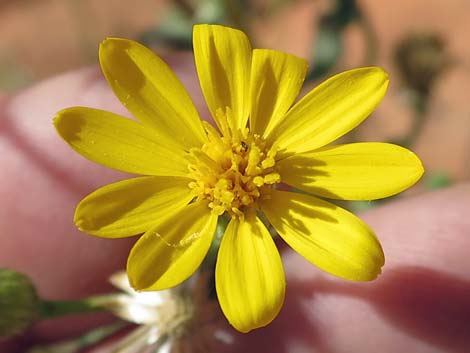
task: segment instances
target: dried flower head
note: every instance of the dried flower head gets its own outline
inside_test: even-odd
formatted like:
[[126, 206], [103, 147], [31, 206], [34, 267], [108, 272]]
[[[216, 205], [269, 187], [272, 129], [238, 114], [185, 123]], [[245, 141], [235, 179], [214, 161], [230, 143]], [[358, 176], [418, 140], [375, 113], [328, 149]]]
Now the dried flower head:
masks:
[[203, 272], [177, 287], [161, 291], [147, 292], [137, 292], [130, 286], [126, 272], [118, 272], [109, 278], [112, 284], [124, 292], [121, 294], [109, 296], [107, 300], [102, 302], [102, 306], [107, 308], [117, 316], [139, 326], [124, 337], [113, 346], [112, 351], [117, 353], [146, 351], [150, 349], [154, 352], [189, 353], [199, 353], [215, 351], [220, 344], [230, 343], [232, 337], [222, 328], [220, 309], [216, 301], [210, 300], [208, 295], [210, 280], [209, 273]]

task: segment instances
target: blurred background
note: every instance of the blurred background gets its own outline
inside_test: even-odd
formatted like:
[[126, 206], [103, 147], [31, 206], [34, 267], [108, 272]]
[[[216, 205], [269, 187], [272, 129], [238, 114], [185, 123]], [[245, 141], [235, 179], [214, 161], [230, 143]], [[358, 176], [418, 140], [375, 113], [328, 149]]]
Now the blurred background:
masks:
[[[191, 30], [194, 23], [222, 23], [241, 28], [250, 35], [254, 46], [278, 49], [306, 58], [311, 63], [305, 91], [325, 77], [349, 68], [370, 65], [381, 65], [391, 74], [391, 87], [385, 99], [371, 118], [346, 137], [346, 141], [387, 141], [400, 144], [414, 150], [424, 162], [427, 172], [421, 183], [409, 192], [445, 187], [456, 182], [470, 179], [470, 43], [465, 34], [470, 32], [470, 0], [395, 0], [250, 0], [137, 0], [132, 3], [116, 0], [0, 0], [0, 92], [13, 93], [38, 81], [69, 70], [97, 63], [97, 49], [100, 41], [107, 36], [120, 36], [140, 40], [162, 54], [172, 50], [191, 50]], [[355, 210], [371, 207], [374, 203], [367, 202], [350, 205]]]
[[[343, 138], [342, 142], [365, 141], [387, 141], [411, 148], [422, 160], [426, 169], [423, 179], [404, 194], [411, 194], [444, 187], [470, 179], [470, 41], [467, 36], [470, 31], [470, 0], [218, 0], [136, 0], [132, 1], [110, 0], [0, 0], [0, 95], [16, 93], [41, 80], [75, 69], [98, 64], [98, 45], [105, 37], [116, 36], [137, 39], [161, 54], [191, 49], [191, 33], [193, 23], [219, 23], [239, 28], [248, 33], [254, 46], [277, 49], [305, 58], [310, 65], [304, 93], [327, 77], [344, 70], [361, 66], [378, 65], [390, 72], [391, 82], [388, 93], [371, 118]], [[59, 272], [41, 290], [46, 297], [50, 292], [58, 298], [71, 296], [76, 288], [95, 291], [86, 278], [63, 290], [62, 284], [70, 277], [66, 271]], [[349, 202], [342, 205], [354, 211], [361, 211], [388, 200], [369, 202]], [[41, 265], [29, 272], [34, 279], [43, 279], [48, 265], [40, 259], [42, 255], [36, 257]], [[86, 268], [77, 267], [76, 274], [85, 273], [101, 260], [90, 255]], [[31, 235], [27, 224], [19, 233], [27, 245]], [[121, 261], [108, 251], [109, 271]], [[81, 242], [81, 238], [76, 237], [69, 241], [69, 250]], [[408, 305], [408, 296], [406, 290], [404, 300]], [[425, 327], [433, 326], [432, 319]]]

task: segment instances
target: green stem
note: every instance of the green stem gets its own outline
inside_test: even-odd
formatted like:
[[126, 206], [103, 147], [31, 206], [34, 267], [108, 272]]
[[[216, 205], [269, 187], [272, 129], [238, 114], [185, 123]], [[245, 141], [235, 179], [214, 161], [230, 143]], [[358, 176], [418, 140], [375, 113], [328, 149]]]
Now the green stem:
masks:
[[429, 99], [429, 95], [425, 94], [421, 94], [417, 92], [414, 92], [415, 96], [413, 100], [413, 106], [415, 114], [410, 132], [399, 140], [399, 144], [409, 148], [413, 147], [423, 128], [426, 123], [428, 115], [427, 112]]
[[84, 351], [84, 350], [97, 344], [110, 337], [118, 332], [126, 326], [126, 324], [122, 322], [119, 322], [96, 328], [75, 339], [68, 340], [48, 345], [34, 346], [25, 353], [76, 353]]
[[103, 303], [109, 299], [113, 295], [103, 295], [101, 296], [96, 296], [81, 300], [52, 301], [46, 300], [42, 300], [40, 308], [40, 317], [44, 319], [49, 318], [53, 318], [68, 315], [81, 314], [100, 311], [105, 311], [106, 309]]

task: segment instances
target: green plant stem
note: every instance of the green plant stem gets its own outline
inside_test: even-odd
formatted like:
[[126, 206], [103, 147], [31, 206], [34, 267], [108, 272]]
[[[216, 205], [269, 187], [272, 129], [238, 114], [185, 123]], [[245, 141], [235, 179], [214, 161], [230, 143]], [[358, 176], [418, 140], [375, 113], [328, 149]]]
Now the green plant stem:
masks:
[[409, 133], [405, 136], [399, 140], [399, 143], [404, 146], [409, 148], [413, 147], [423, 128], [427, 120], [428, 114], [427, 114], [429, 98], [429, 95], [425, 94], [421, 94], [417, 92], [414, 92], [415, 95], [413, 104], [414, 112], [414, 116], [411, 129]]
[[126, 324], [122, 322], [119, 322], [108, 325], [99, 327], [90, 331], [75, 339], [72, 339], [48, 345], [34, 346], [25, 353], [75, 353], [82, 352], [86, 349], [95, 345], [110, 337], [118, 332], [126, 326]]
[[96, 296], [81, 300], [54, 301], [44, 300], [41, 302], [40, 311], [40, 317], [44, 319], [49, 318], [53, 318], [62, 316], [87, 313], [101, 311], [105, 311], [106, 309], [103, 303], [108, 300], [112, 295], [108, 295]]

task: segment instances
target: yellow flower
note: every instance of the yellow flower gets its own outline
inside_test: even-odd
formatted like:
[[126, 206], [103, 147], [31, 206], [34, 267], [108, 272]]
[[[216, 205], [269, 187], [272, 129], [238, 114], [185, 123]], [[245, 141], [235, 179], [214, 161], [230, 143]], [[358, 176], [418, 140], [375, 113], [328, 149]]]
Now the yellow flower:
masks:
[[[166, 64], [146, 47], [126, 39], [107, 39], [101, 45], [99, 55], [105, 77], [119, 99], [136, 118], [138, 122], [104, 111], [81, 107], [68, 108], [58, 113], [54, 123], [60, 135], [78, 152], [87, 158], [114, 169], [144, 175], [105, 186], [85, 197], [78, 206], [75, 215], [75, 223], [82, 231], [102, 237], [117, 238], [144, 233], [130, 252], [127, 269], [132, 286], [138, 290], [159, 290], [176, 286], [195, 272], [209, 251], [219, 215], [229, 214], [231, 218], [221, 242], [215, 270], [217, 295], [223, 312], [234, 327], [243, 332], [267, 325], [280, 311], [285, 295], [285, 275], [278, 250], [260, 215], [270, 222], [284, 241], [313, 264], [330, 273], [349, 280], [366, 281], [374, 279], [381, 271], [384, 260], [382, 249], [371, 229], [351, 213], [309, 194], [335, 199], [366, 200], [386, 197], [400, 192], [414, 184], [424, 172], [421, 163], [413, 153], [401, 147], [383, 143], [360, 143], [326, 146], [358, 125], [372, 112], [384, 95], [388, 84], [388, 76], [382, 69], [373, 67], [350, 70], [328, 79], [294, 104], [305, 77], [307, 66], [304, 60], [278, 51], [252, 48], [248, 39], [241, 31], [217, 25], [196, 25], [193, 34], [195, 62], [202, 90], [218, 129], [201, 120], [186, 90]], [[306, 193], [280, 191], [277, 187], [282, 181]]]

